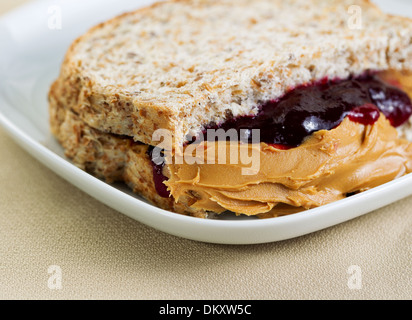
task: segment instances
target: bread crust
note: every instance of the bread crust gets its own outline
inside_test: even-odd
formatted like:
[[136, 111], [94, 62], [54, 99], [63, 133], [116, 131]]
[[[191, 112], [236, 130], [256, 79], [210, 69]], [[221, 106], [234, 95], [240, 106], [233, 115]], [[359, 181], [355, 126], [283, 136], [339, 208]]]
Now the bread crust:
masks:
[[[297, 0], [285, 2], [280, 0], [174, 0], [156, 3], [151, 6], [121, 15], [94, 27], [72, 44], [65, 57], [59, 77], [51, 87], [49, 98], [51, 107], [61, 105], [75, 112], [81, 120], [99, 131], [129, 136], [145, 144], [153, 144], [152, 135], [158, 129], [170, 130], [178, 143], [182, 143], [187, 133], [197, 133], [210, 123], [219, 123], [236, 116], [257, 114], [259, 105], [266, 101], [278, 98], [288, 90], [301, 84], [325, 78], [344, 78], [351, 74], [359, 74], [368, 69], [382, 70], [391, 69], [412, 69], [412, 19], [384, 14], [368, 0]], [[351, 30], [346, 26], [349, 5], [361, 6], [363, 30]]]
[[74, 165], [103, 180], [108, 183], [123, 182], [135, 193], [141, 196], [158, 207], [163, 209], [181, 214], [204, 218], [208, 215], [204, 210], [195, 210], [183, 201], [176, 203], [172, 197], [168, 198], [161, 197], [157, 192], [154, 184], [152, 163], [147, 153], [148, 146], [143, 144], [134, 142], [130, 137], [120, 136], [112, 134], [101, 132], [89, 126], [80, 119], [75, 113], [60, 105], [61, 106], [54, 106], [50, 108], [50, 124], [52, 132], [62, 146], [66, 156]]

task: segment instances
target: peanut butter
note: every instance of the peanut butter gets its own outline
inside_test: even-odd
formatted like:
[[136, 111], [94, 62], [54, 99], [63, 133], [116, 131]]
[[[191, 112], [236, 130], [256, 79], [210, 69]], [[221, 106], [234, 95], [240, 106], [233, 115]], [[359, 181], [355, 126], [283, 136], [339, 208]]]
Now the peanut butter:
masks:
[[[226, 163], [219, 165], [217, 157], [214, 164], [209, 163], [179, 164], [173, 163], [165, 165], [165, 174], [169, 179], [165, 183], [176, 201], [182, 201], [194, 207], [219, 213], [229, 210], [237, 214], [254, 215], [262, 217], [272, 217], [292, 213], [317, 207], [345, 198], [348, 194], [364, 191], [402, 176], [412, 171], [412, 144], [406, 140], [398, 138], [397, 131], [382, 114], [374, 125], [362, 125], [345, 118], [339, 126], [329, 131], [323, 130], [316, 132], [306, 139], [300, 146], [287, 150], [282, 150], [264, 143], [256, 144], [245, 144], [234, 142], [201, 142], [198, 147], [202, 152], [204, 159], [208, 159], [210, 148], [227, 148]], [[257, 169], [241, 163], [230, 163], [231, 149], [233, 143], [237, 144], [239, 154], [245, 147], [248, 152], [259, 156], [259, 165]]]

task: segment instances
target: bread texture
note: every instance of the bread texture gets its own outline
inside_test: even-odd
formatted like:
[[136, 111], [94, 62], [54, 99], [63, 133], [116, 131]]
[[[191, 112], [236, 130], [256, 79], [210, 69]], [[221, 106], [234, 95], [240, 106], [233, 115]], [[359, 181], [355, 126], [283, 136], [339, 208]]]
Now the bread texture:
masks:
[[[94, 27], [72, 44], [62, 64], [60, 75], [51, 88], [49, 96], [51, 109], [58, 110], [66, 109], [75, 112], [77, 118], [93, 129], [114, 134], [125, 135], [145, 144], [153, 145], [152, 136], [157, 129], [170, 129], [178, 143], [183, 143], [187, 134], [195, 134], [211, 123], [220, 123], [233, 117], [256, 114], [263, 103], [280, 97], [293, 87], [326, 78], [345, 78], [362, 73], [366, 70], [412, 70], [412, 20], [385, 14], [367, 0], [181, 0], [161, 2], [135, 12], [127, 13]], [[360, 10], [361, 25], [352, 25], [353, 12], [349, 8]], [[95, 172], [107, 176], [103, 165], [96, 164]], [[116, 179], [117, 172], [113, 170], [111, 179]]]
[[56, 106], [50, 108], [50, 117], [51, 131], [63, 147], [66, 156], [78, 167], [103, 180], [108, 183], [123, 182], [136, 194], [142, 196], [152, 204], [166, 210], [178, 213], [202, 218], [206, 218], [206, 212], [202, 210], [193, 210], [184, 199], [177, 204], [172, 197], [166, 198], [159, 196], [156, 190], [153, 179], [153, 169], [150, 157], [147, 155], [148, 146], [143, 144], [134, 142], [131, 138], [102, 132], [90, 127], [84, 122], [73, 112], [65, 108]]

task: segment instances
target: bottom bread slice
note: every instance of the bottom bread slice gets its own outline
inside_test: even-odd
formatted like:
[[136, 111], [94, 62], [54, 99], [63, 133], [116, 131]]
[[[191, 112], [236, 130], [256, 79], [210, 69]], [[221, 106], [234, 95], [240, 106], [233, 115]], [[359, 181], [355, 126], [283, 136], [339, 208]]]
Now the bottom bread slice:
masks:
[[61, 106], [55, 106], [50, 108], [50, 121], [51, 131], [62, 146], [66, 155], [76, 166], [109, 183], [121, 181], [126, 183], [135, 193], [140, 195], [153, 204], [163, 209], [182, 214], [203, 218], [207, 216], [206, 212], [202, 210], [196, 210], [185, 204], [184, 199], [177, 204], [172, 197], [168, 198], [161, 197], [156, 190], [153, 178], [153, 167], [149, 156], [147, 152], [149, 146], [147, 145], [135, 142], [131, 138], [102, 132], [90, 127], [85, 123], [73, 112]]

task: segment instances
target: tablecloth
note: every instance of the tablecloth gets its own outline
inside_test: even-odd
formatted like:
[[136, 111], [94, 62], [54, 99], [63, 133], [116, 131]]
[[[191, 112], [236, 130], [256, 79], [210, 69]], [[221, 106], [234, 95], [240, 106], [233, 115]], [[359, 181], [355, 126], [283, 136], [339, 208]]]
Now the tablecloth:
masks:
[[[246, 300], [323, 299], [410, 299], [412, 295], [411, 274], [412, 196], [384, 208], [330, 228], [293, 239], [272, 243], [253, 245], [221, 245], [197, 242], [172, 236], [146, 226], [100, 203], [59, 177], [28, 154], [0, 129], [0, 299], [133, 299], [146, 300], [205, 299]], [[1, 0], [0, 13], [4, 13], [26, 1]]]

